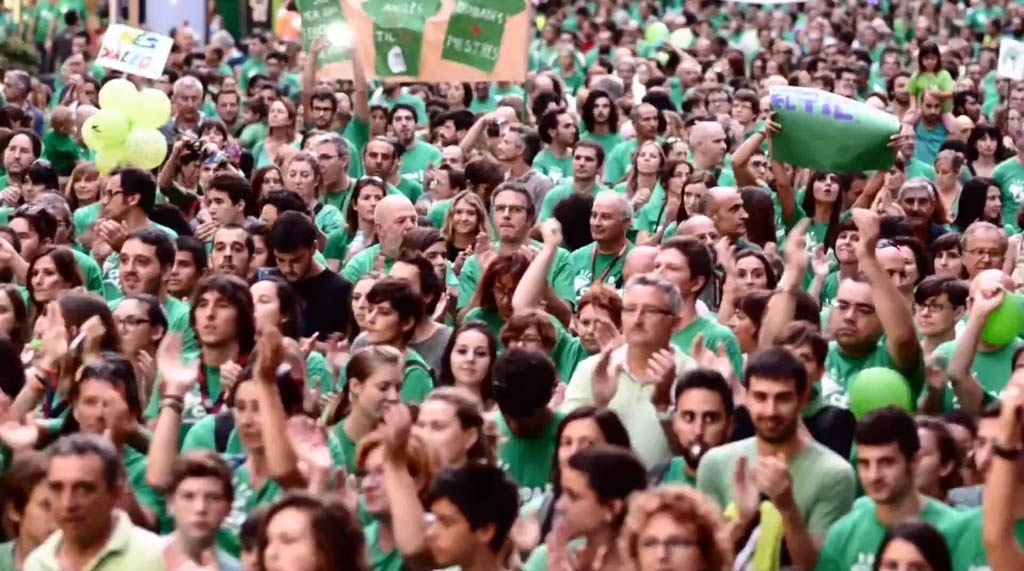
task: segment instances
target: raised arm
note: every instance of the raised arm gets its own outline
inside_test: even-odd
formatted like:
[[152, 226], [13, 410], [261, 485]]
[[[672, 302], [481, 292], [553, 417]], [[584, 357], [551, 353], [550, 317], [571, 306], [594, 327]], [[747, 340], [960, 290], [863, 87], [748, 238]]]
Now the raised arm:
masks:
[[754, 132], [741, 143], [732, 154], [732, 165], [736, 183], [737, 186], [755, 186], [759, 184], [758, 180], [748, 168], [748, 163], [753, 154], [757, 151], [765, 140], [767, 135], [764, 131], [759, 130]]
[[1015, 529], [1015, 512], [1019, 491], [1018, 478], [1022, 437], [1022, 411], [1024, 407], [1024, 374], [1019, 370], [1014, 373], [1002, 397], [999, 434], [994, 444], [996, 452], [992, 457], [992, 463], [983, 492], [982, 515], [983, 519], [982, 532], [984, 545], [990, 568], [999, 570], [1024, 569], [1024, 551], [1016, 540]]
[[410, 411], [402, 404], [390, 409], [385, 415], [384, 424], [380, 429], [385, 436], [384, 489], [389, 501], [395, 546], [407, 564], [416, 569], [434, 569], [436, 566], [427, 544], [425, 518], [427, 513], [417, 493], [417, 484], [409, 470], [407, 453], [412, 421]]
[[182, 356], [182, 341], [179, 333], [169, 333], [162, 341], [157, 354], [157, 362], [163, 388], [163, 393], [158, 417], [147, 457], [146, 482], [154, 491], [165, 492], [169, 489], [172, 479], [172, 466], [178, 454], [182, 412], [184, 405], [184, 397], [197, 381], [199, 361], [184, 362]]
[[535, 255], [515, 290], [512, 301], [513, 313], [521, 313], [534, 309], [541, 308], [543, 300], [547, 298], [547, 290], [551, 289], [547, 277], [557, 253], [562, 240], [561, 225], [552, 217], [541, 224], [541, 232], [543, 239], [543, 245], [539, 253]]
[[778, 291], [768, 301], [762, 320], [758, 342], [758, 348], [767, 348], [773, 346], [775, 338], [795, 316], [796, 302], [795, 292], [801, 288], [801, 283], [807, 267], [807, 261], [805, 247], [806, 240], [805, 235], [810, 222], [807, 218], [799, 222], [790, 233], [785, 244], [785, 268], [782, 276], [778, 284]]
[[[287, 415], [277, 389], [277, 370], [287, 359], [292, 367], [296, 366], [296, 360], [288, 355], [291, 351], [287, 347], [279, 330], [273, 325], [263, 324], [260, 329], [257, 352], [257, 360], [253, 373], [258, 386], [261, 426], [269, 475], [284, 488], [304, 488], [307, 483], [306, 478], [299, 471], [297, 457], [287, 437]], [[305, 365], [299, 360], [301, 366]]]
[[304, 62], [301, 78], [301, 104], [307, 118], [312, 116], [312, 96], [316, 87], [316, 74], [318, 63], [319, 55], [323, 48], [325, 39], [322, 35], [317, 37], [312, 41]]

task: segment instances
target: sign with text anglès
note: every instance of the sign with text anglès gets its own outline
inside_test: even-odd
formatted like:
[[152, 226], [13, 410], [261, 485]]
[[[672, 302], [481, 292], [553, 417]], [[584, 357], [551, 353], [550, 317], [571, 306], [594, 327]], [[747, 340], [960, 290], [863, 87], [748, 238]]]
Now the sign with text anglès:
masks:
[[492, 81], [524, 81], [528, 70], [527, 53], [530, 40], [529, 32], [531, 9], [528, 0], [341, 0], [342, 11], [367, 78], [390, 81], [458, 82]]
[[888, 146], [890, 137], [900, 131], [900, 123], [895, 116], [855, 100], [817, 89], [791, 86], [778, 86], [770, 89], [770, 104], [775, 120], [781, 127], [781, 132], [772, 136], [772, 151], [774, 159], [794, 166], [839, 173], [889, 169], [894, 164], [895, 154]]
[[119, 24], [111, 24], [102, 37], [96, 61], [102, 67], [151, 79], [159, 79], [168, 60], [173, 41], [170, 37]]

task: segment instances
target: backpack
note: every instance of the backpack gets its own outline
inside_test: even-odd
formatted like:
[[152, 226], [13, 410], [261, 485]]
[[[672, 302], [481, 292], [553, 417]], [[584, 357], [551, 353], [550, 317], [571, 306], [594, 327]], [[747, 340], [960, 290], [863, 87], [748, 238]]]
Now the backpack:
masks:
[[230, 411], [216, 413], [214, 424], [215, 451], [221, 454], [225, 453], [230, 435], [235, 425], [233, 415]]

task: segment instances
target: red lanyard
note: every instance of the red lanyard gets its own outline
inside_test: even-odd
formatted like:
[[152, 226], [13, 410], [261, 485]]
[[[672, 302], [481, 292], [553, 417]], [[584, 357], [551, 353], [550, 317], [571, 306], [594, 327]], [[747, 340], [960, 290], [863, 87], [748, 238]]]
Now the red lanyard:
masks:
[[[215, 401], [211, 401], [208, 384], [205, 373], [206, 365], [200, 365], [197, 380], [202, 400], [202, 406], [211, 414], [219, 412], [222, 408], [226, 397], [224, 389], [222, 390]], [[248, 356], [240, 355], [236, 362], [243, 368], [246, 366]]]
[[591, 272], [592, 280], [591, 284], [603, 283], [606, 278], [612, 269], [620, 260], [623, 256], [629, 243], [627, 240], [615, 257], [606, 268], [599, 278], [594, 279], [596, 272], [597, 244], [595, 243], [591, 258], [591, 264], [590, 268]]

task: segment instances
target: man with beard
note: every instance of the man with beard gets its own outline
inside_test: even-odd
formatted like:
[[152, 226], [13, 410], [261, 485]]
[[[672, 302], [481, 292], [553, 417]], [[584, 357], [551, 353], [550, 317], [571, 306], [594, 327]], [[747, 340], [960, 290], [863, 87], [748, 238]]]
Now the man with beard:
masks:
[[671, 428], [678, 442], [681, 455], [657, 466], [651, 471], [653, 483], [660, 485], [683, 484], [692, 487], [696, 485], [697, 470], [701, 460], [708, 451], [727, 442], [732, 425], [734, 403], [732, 389], [721, 374], [709, 369], [699, 368], [688, 372], [681, 377], [675, 389], [675, 405], [671, 422]]
[[808, 382], [804, 365], [786, 349], [770, 348], [756, 353], [750, 358], [744, 374], [743, 385], [747, 392], [747, 403], [756, 436], [714, 448], [705, 455], [697, 470], [697, 489], [716, 501], [723, 509], [735, 505], [740, 529], [751, 529], [762, 510], [759, 499], [764, 496], [781, 517], [785, 550], [782, 561], [804, 569], [812, 569], [817, 558], [817, 547], [833, 524], [851, 509], [855, 494], [854, 474], [847, 461], [800, 431], [800, 413], [807, 400]]
[[533, 205], [541, 204], [553, 185], [550, 179], [531, 166], [534, 159], [540, 150], [541, 142], [537, 133], [534, 129], [520, 124], [512, 124], [505, 128], [498, 138], [494, 151], [495, 156], [501, 163], [506, 172], [506, 180], [520, 184], [526, 187], [530, 193]]
[[947, 505], [940, 499], [928, 497], [918, 491], [915, 481], [915, 471], [919, 469], [921, 445], [917, 425], [909, 414], [893, 406], [872, 411], [858, 422], [856, 433], [856, 458], [857, 474], [868, 500], [858, 501], [858, 507], [838, 520], [829, 530], [814, 571], [845, 571], [858, 568], [872, 568], [875, 564], [875, 558], [888, 529], [901, 523], [923, 521], [935, 527], [945, 536], [947, 543], [952, 545], [959, 535], [963, 513]]
[[605, 155], [609, 155], [622, 140], [619, 130], [619, 121], [618, 110], [608, 93], [599, 89], [592, 89], [588, 94], [582, 108], [581, 119], [585, 130], [581, 137], [581, 141], [595, 141], [602, 147]]
[[728, 239], [738, 250], [749, 249], [760, 250], [759, 246], [750, 242], [746, 238], [746, 222], [749, 218], [749, 214], [745, 208], [741, 194], [736, 187], [719, 186], [708, 190], [708, 214], [714, 222], [717, 233], [722, 237]]
[[[404, 150], [401, 157], [401, 165], [398, 172], [402, 177], [419, 185], [421, 195], [424, 173], [429, 166], [436, 166], [440, 164], [441, 154], [437, 148], [416, 138], [416, 127], [419, 122], [416, 110], [408, 104], [396, 104], [391, 110], [389, 118], [390, 127]], [[418, 196], [409, 198], [414, 201]]]
[[605, 173], [605, 182], [614, 184], [623, 179], [630, 167], [633, 153], [647, 142], [655, 140], [659, 133], [663, 128], [664, 119], [658, 109], [650, 104], [644, 103], [635, 108], [631, 118], [636, 135], [633, 139], [624, 141], [616, 145], [608, 157]]
[[[464, 109], [447, 112], [437, 117], [435, 130], [440, 134], [440, 144], [442, 147], [457, 146], [475, 122], [475, 116], [469, 111]], [[443, 158], [443, 148], [442, 150], [442, 160]]]
[[860, 237], [855, 247], [859, 265], [859, 273], [840, 282], [830, 314], [830, 324], [834, 340], [830, 343], [826, 364], [827, 375], [845, 391], [852, 377], [865, 368], [882, 366], [896, 370], [908, 379], [915, 402], [924, 383], [924, 367], [921, 348], [917, 336], [910, 307], [880, 263], [876, 254], [880, 229], [878, 213], [865, 209], [852, 208], [852, 216]]
[[322, 175], [321, 195], [319, 199], [321, 204], [333, 206], [343, 213], [350, 198], [350, 194], [357, 180], [350, 177], [350, 160], [352, 156], [353, 149], [343, 137], [335, 133], [325, 133], [312, 138], [307, 144], [307, 149], [316, 156]]
[[40, 155], [42, 151], [42, 141], [35, 133], [26, 129], [19, 129], [14, 131], [3, 153], [3, 163], [5, 174], [0, 175], [0, 187], [3, 191], [0, 195], [0, 199], [6, 205], [13, 206], [19, 204], [24, 198], [24, 193], [29, 192], [28, 170], [31, 165]]
[[305, 337], [316, 334], [323, 340], [333, 333], [346, 333], [353, 322], [350, 300], [352, 291], [352, 284], [330, 270], [313, 256], [317, 251], [317, 228], [308, 215], [296, 212], [285, 212], [275, 221], [267, 241], [283, 277], [290, 283], [304, 303], [299, 333]]
[[546, 145], [534, 159], [532, 163], [533, 168], [550, 179], [555, 186], [572, 178], [574, 160], [572, 154], [572, 149], [579, 139], [579, 132], [572, 115], [565, 108], [545, 113], [538, 122], [538, 130], [541, 141]]
[[214, 274], [233, 275], [247, 281], [252, 260], [255, 250], [255, 245], [252, 237], [243, 226], [236, 224], [227, 224], [217, 229], [213, 237], [212, 250], [210, 254], [210, 267]]
[[952, 121], [952, 115], [943, 113], [942, 100], [936, 95], [930, 92], [925, 92], [922, 99], [919, 117], [915, 123], [909, 126], [913, 128], [916, 141], [915, 159], [916, 158], [928, 164], [933, 164], [943, 142], [948, 138], [950, 130], [946, 125]]
[[404, 195], [411, 201], [416, 200], [422, 192], [422, 187], [415, 182], [399, 175], [399, 162], [402, 158], [401, 145], [391, 137], [375, 137], [366, 144], [363, 153], [363, 162], [366, 176], [381, 178], [386, 184], [387, 195], [398, 194]]
[[231, 89], [219, 91], [215, 97], [215, 108], [217, 115], [225, 124], [233, 134], [240, 134], [240, 130], [244, 123], [239, 120], [240, 118], [241, 95], [238, 91]]
[[208, 257], [205, 247], [200, 241], [190, 236], [179, 236], [176, 240], [176, 251], [175, 262], [168, 281], [168, 292], [181, 300], [189, 300], [201, 278], [205, 276], [209, 266]]
[[[125, 295], [150, 294], [159, 300], [167, 317], [169, 331], [179, 333], [182, 337], [184, 350], [192, 352], [198, 350], [195, 335], [189, 323], [189, 304], [167, 294], [167, 285], [175, 260], [175, 243], [173, 239], [161, 231], [150, 228], [142, 228], [132, 233], [122, 246], [120, 253], [121, 265], [119, 275], [121, 289]], [[110, 310], [114, 310], [120, 302], [120, 299], [109, 302]]]
[[564, 199], [574, 194], [587, 195], [595, 195], [610, 190], [598, 181], [604, 164], [605, 154], [600, 144], [594, 141], [580, 141], [572, 151], [572, 180], [558, 185], [551, 189], [545, 197], [540, 209], [539, 220], [544, 221], [553, 215], [556, 206]]
[[129, 235], [138, 230], [145, 228], [155, 228], [173, 238], [177, 238], [176, 232], [149, 219], [149, 214], [153, 209], [156, 193], [156, 179], [148, 172], [140, 169], [128, 167], [113, 170], [100, 194], [101, 214], [95, 226], [97, 237], [93, 244], [92, 252], [97, 261], [102, 263], [103, 277], [103, 295], [109, 301], [123, 297], [119, 275], [120, 260], [118, 253]]

